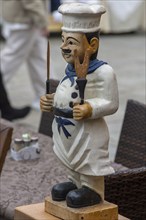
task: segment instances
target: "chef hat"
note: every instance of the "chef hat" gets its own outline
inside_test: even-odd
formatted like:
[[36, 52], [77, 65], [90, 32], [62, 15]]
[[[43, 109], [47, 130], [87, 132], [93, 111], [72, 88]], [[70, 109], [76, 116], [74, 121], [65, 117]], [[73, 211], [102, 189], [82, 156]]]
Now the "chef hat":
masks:
[[58, 11], [63, 15], [62, 18], [63, 25], [62, 30], [62, 31], [71, 32], [79, 32], [86, 33], [95, 32], [99, 30], [100, 29], [99, 27], [100, 23], [101, 15], [106, 12], [104, 6], [96, 4], [92, 5], [87, 4], [83, 3], [72, 3], [68, 4], [63, 4], [59, 7]]

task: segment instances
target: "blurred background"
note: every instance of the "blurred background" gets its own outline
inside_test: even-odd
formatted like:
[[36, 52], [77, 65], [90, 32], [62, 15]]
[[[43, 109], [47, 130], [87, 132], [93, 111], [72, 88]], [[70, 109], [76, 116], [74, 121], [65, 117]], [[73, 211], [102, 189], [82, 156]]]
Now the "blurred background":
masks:
[[[98, 58], [108, 62], [114, 69], [117, 77], [119, 92], [119, 99], [120, 103], [118, 111], [114, 115], [106, 117], [110, 133], [110, 144], [109, 148], [110, 154], [110, 159], [113, 160], [115, 155], [121, 128], [126, 106], [127, 99], [133, 99], [145, 103], [145, 85], [146, 81], [145, 76], [145, 56], [146, 58], [145, 43], [146, 36], [145, 32], [146, 28], [145, 19], [146, 4], [144, 0], [136, 0], [138, 1], [130, 0], [117, 0], [119, 1], [110, 0], [86, 1], [88, 0], [79, 2], [99, 3], [104, 5], [108, 13], [102, 16], [101, 23], [101, 29], [100, 46]], [[53, 0], [49, 1], [48, 14], [48, 19], [49, 23], [48, 27], [50, 34], [48, 38], [50, 45], [51, 63], [53, 70], [51, 74], [51, 78], [59, 80], [62, 78], [66, 64], [61, 55], [60, 47], [61, 43], [61, 16], [58, 14], [57, 9], [61, 3], [73, 2], [68, 0], [64, 1]], [[25, 105], [30, 105], [35, 95], [30, 80], [27, 67], [25, 63], [18, 69], [16, 69], [16, 74], [11, 80], [11, 81], [5, 84], [11, 101], [14, 106], [19, 107]], [[22, 119], [14, 120], [15, 123], [28, 127], [36, 131], [38, 131], [41, 115], [41, 111], [38, 109], [32, 109], [28, 116]], [[1, 18], [0, 49], [4, 48], [9, 34], [8, 30], [4, 31], [5, 27], [2, 14], [3, 14], [1, 9]], [[73, 1], [78, 3], [79, 1]]]

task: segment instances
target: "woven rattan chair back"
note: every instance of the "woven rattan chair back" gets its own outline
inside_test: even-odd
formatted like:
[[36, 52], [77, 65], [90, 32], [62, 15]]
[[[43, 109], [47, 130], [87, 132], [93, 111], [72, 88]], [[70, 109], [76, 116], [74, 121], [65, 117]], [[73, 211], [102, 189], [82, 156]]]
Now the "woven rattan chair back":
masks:
[[5, 125], [1, 124], [0, 127], [0, 175], [4, 164], [7, 153], [10, 147], [11, 142], [12, 138], [12, 136], [13, 128], [7, 127]]
[[119, 172], [105, 177], [105, 200], [118, 205], [118, 208], [119, 214], [123, 215], [128, 218], [132, 220], [145, 220], [146, 218], [146, 167], [140, 167], [142, 168], [129, 169], [122, 171]]
[[125, 166], [129, 168], [136, 168], [146, 166], [146, 105], [143, 104], [137, 101], [132, 100], [128, 100], [124, 118], [118, 146], [116, 155], [115, 162], [120, 163]]

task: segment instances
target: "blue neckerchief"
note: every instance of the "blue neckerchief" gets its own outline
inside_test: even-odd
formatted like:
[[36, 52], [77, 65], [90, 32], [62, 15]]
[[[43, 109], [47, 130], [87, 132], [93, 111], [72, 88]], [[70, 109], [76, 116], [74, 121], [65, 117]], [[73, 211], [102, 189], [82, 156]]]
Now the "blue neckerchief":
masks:
[[[74, 68], [73, 65], [69, 64], [68, 64], [65, 71], [66, 75], [61, 82], [61, 84], [64, 80], [69, 79], [71, 82], [71, 86], [75, 85], [74, 84], [74, 77], [75, 77], [77, 76]], [[90, 61], [88, 69], [88, 73], [86, 74], [89, 74], [93, 72], [98, 68], [104, 64], [106, 64], [108, 63], [97, 59], [93, 59], [95, 60]]]

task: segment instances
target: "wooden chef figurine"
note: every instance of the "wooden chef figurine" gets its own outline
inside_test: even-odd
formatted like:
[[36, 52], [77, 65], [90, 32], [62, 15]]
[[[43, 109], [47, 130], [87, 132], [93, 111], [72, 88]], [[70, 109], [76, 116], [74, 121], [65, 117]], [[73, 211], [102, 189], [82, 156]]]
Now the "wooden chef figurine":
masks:
[[54, 120], [52, 125], [54, 146], [54, 151], [57, 156], [68, 169], [68, 181], [54, 185], [51, 192], [53, 200], [58, 201], [66, 200], [67, 206], [76, 208], [94, 205], [99, 203], [104, 200], [104, 175], [113, 173], [114, 171], [110, 164], [108, 151], [109, 135], [108, 129], [103, 116], [114, 114], [118, 108], [118, 93], [116, 77], [112, 68], [106, 62], [96, 59], [99, 46], [99, 27], [101, 15], [105, 12], [105, 8], [100, 5], [91, 5], [80, 3], [72, 3], [70, 4], [64, 4], [59, 7], [59, 11], [63, 16], [62, 39], [61, 49], [63, 58], [66, 60], [67, 64], [64, 77], [60, 82], [55, 93], [46, 95], [41, 97], [41, 111], [50, 111], [54, 110]]

